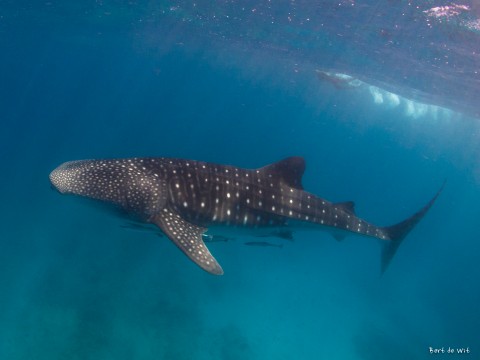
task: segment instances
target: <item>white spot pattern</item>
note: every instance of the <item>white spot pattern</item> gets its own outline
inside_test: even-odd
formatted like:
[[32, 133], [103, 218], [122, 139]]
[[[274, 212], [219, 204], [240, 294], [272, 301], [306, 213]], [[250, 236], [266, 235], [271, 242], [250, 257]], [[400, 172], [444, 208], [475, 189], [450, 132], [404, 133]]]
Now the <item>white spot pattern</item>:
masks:
[[[384, 231], [354, 216], [351, 211], [289, 185], [280, 174], [265, 170], [246, 170], [220, 165], [213, 165], [201, 162], [159, 158], [133, 158], [118, 160], [88, 160], [65, 163], [51, 173], [50, 178], [59, 191], [93, 198], [117, 204], [127, 210], [149, 218], [164, 209], [168, 202], [171, 206], [171, 216], [190, 222], [207, 226], [217, 222], [229, 225], [252, 226], [285, 225], [287, 217], [339, 228], [385, 239], [387, 238]], [[170, 235], [175, 238], [183, 233], [173, 226], [164, 231], [171, 231]]]

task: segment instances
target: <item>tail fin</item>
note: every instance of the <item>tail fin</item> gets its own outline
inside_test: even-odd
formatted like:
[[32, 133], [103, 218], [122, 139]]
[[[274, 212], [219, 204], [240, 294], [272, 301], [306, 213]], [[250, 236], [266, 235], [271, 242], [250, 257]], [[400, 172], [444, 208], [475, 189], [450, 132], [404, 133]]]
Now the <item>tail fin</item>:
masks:
[[433, 204], [442, 191], [445, 185], [445, 181], [439, 190], [433, 198], [421, 209], [411, 217], [397, 224], [383, 228], [383, 230], [387, 235], [390, 240], [385, 245], [382, 250], [381, 261], [381, 273], [383, 274], [394, 256], [402, 241], [415, 226], [424, 216]]

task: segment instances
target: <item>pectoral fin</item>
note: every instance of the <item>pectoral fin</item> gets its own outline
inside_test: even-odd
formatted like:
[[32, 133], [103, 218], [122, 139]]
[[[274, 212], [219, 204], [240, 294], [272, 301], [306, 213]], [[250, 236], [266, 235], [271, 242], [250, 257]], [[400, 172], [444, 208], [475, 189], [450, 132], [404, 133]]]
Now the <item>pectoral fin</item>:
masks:
[[174, 211], [165, 207], [161, 212], [153, 216], [150, 221], [158, 226], [166, 235], [173, 242], [193, 261], [203, 269], [212, 274], [219, 275], [223, 275], [223, 270], [216, 260], [211, 254], [203, 241], [202, 236], [207, 229], [197, 226], [186, 221], [178, 214]]

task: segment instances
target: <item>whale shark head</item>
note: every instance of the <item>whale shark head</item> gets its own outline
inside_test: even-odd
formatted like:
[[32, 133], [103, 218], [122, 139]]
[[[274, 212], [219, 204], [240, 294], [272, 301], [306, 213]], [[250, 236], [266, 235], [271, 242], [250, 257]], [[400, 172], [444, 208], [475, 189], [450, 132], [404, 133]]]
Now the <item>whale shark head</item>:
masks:
[[71, 194], [107, 202], [118, 206], [130, 212], [147, 217], [155, 213], [165, 205], [167, 194], [165, 181], [157, 172], [153, 173], [143, 165], [143, 159], [124, 159], [120, 160], [84, 160], [67, 162], [61, 165], [51, 172], [49, 176], [52, 186], [62, 194]]

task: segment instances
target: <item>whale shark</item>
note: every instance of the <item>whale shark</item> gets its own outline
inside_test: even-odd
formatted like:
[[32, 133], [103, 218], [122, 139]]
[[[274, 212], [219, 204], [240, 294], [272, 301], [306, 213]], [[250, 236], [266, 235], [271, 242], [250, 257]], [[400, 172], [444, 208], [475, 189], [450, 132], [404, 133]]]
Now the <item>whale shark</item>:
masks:
[[379, 239], [383, 244], [381, 258], [381, 272], [384, 273], [402, 241], [433, 205], [443, 187], [419, 210], [408, 218], [394, 225], [382, 227], [374, 225], [356, 215], [353, 202], [330, 202], [304, 190], [301, 180], [305, 170], [305, 160], [301, 157], [290, 157], [257, 169], [245, 169], [232, 166], [183, 159], [150, 157], [152, 158], [137, 158], [70, 161], [62, 164], [49, 174], [51, 185], [62, 194], [70, 194], [93, 199], [113, 205], [143, 222], [155, 225], [184, 253], [201, 268], [212, 274], [220, 275], [225, 272], [204, 243], [204, 236], [211, 232], [221, 234], [224, 229], [247, 230], [260, 234], [262, 229], [274, 234], [304, 227], [312, 227], [331, 231], [338, 241], [346, 235], [353, 234]]

